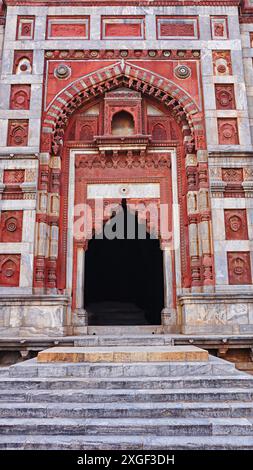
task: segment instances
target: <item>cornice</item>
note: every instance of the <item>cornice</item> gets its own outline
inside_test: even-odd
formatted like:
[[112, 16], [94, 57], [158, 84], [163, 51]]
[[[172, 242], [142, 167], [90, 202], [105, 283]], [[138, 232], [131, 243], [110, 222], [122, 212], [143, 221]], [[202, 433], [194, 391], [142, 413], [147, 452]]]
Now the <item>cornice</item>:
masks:
[[7, 6], [72, 6], [70, 7], [79, 6], [143, 6], [147, 7], [164, 6], [233, 6], [239, 6], [242, 0], [3, 0]]

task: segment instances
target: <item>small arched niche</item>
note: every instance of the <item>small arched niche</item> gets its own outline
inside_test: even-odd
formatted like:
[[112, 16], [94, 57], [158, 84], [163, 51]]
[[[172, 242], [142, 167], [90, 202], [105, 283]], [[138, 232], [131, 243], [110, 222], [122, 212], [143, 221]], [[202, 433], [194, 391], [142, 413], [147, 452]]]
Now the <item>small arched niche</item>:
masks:
[[135, 135], [135, 128], [133, 116], [128, 112], [123, 110], [114, 114], [112, 119], [111, 128], [112, 135], [123, 136]]

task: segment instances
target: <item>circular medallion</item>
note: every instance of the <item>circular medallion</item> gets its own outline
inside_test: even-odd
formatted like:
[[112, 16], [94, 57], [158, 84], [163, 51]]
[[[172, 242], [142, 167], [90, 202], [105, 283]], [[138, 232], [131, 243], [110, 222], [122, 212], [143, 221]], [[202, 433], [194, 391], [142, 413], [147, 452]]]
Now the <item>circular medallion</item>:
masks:
[[69, 78], [71, 74], [71, 70], [69, 66], [62, 64], [56, 67], [54, 71], [55, 76], [59, 79], [65, 79]]
[[12, 232], [14, 232], [17, 228], [17, 222], [15, 218], [11, 218], [6, 221], [6, 227], [7, 231]]
[[189, 67], [185, 65], [179, 65], [174, 69], [174, 73], [176, 77], [181, 79], [185, 79], [191, 76], [191, 71]]

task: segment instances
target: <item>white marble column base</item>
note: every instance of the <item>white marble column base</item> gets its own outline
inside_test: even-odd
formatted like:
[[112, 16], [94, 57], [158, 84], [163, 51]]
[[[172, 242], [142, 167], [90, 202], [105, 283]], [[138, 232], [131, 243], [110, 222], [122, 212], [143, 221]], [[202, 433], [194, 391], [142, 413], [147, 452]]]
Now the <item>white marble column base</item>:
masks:
[[176, 325], [176, 310], [172, 308], [164, 308], [161, 313], [161, 324], [164, 326]]

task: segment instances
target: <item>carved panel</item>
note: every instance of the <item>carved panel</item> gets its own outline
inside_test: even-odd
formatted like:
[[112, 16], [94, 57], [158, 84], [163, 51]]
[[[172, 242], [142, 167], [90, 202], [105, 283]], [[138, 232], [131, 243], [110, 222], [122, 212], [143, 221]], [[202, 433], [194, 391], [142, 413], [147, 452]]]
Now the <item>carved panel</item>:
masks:
[[30, 74], [32, 73], [33, 53], [32, 51], [21, 51], [15, 50], [17, 51], [14, 51], [13, 74]]
[[235, 285], [242, 284], [251, 284], [252, 282], [251, 272], [250, 259], [250, 252], [228, 252], [227, 254], [228, 264], [228, 268], [229, 284]]
[[25, 170], [15, 169], [12, 169], [8, 170], [4, 170], [4, 174], [3, 179], [4, 184], [19, 184], [24, 182], [25, 174]]
[[76, 157], [76, 161], [75, 165], [77, 169], [80, 168], [92, 169], [97, 168], [128, 169], [135, 168], [145, 168], [149, 169], [154, 168], [170, 168], [170, 154], [163, 153], [147, 154], [136, 156], [130, 151], [125, 155], [118, 155], [116, 152], [116, 155], [108, 156], [93, 155], [81, 156]]
[[20, 146], [26, 146], [28, 142], [28, 120], [20, 120], [16, 119], [18, 120], [9, 120], [8, 127], [8, 136], [7, 145], [15, 147]]
[[230, 51], [215, 51], [217, 50], [213, 51], [213, 61], [214, 75], [222, 75], [220, 76], [228, 75], [232, 75], [232, 69], [231, 56]]
[[86, 116], [83, 118], [78, 118], [76, 122], [75, 137], [76, 140], [85, 141], [92, 141], [95, 135], [98, 135], [98, 121], [97, 117], [91, 116]]
[[197, 18], [181, 17], [173, 17], [169, 18], [163, 17], [157, 17], [157, 33], [158, 39], [167, 39], [176, 37], [180, 39], [191, 38], [198, 39], [198, 22]]
[[220, 85], [216, 84], [215, 86], [216, 106], [217, 109], [234, 109], [236, 108], [235, 104], [234, 85], [224, 84]]
[[163, 140], [170, 140], [172, 139], [171, 132], [171, 124], [167, 117], [159, 116], [149, 116], [148, 119], [148, 134], [152, 136], [152, 140], [158, 141]]
[[1, 212], [0, 235], [0, 242], [22, 242], [22, 229], [23, 211], [3, 211]]
[[133, 18], [125, 17], [114, 18], [104, 17], [102, 20], [102, 39], [128, 38], [140, 39], [144, 39], [144, 21], [145, 21], [143, 17], [137, 17]]
[[21, 255], [6, 254], [2, 254], [1, 256], [0, 254], [0, 286], [5, 286], [12, 287], [17, 286], [19, 285], [20, 269], [20, 261]]
[[241, 183], [243, 180], [243, 169], [241, 168], [222, 168], [222, 180], [226, 182]]
[[235, 118], [218, 118], [218, 128], [219, 144], [224, 145], [234, 145], [239, 144], [239, 140], [237, 124], [237, 119]]
[[10, 109], [21, 109], [28, 110], [30, 107], [30, 98], [31, 86], [29, 85], [11, 85], [10, 105]]
[[31, 16], [32, 17], [24, 17], [20, 16], [18, 17], [17, 28], [17, 37], [16, 35], [17, 40], [32, 40], [34, 37], [34, 27], [35, 17]]
[[213, 17], [211, 17], [211, 27], [212, 39], [228, 39], [228, 34], [227, 17], [215, 16]]
[[68, 18], [64, 17], [49, 17], [47, 25], [47, 39], [57, 38], [57, 40], [62, 39], [80, 38], [85, 39], [89, 39], [89, 18], [81, 17], [83, 18], [73, 16]]
[[244, 240], [248, 239], [247, 217], [246, 213], [246, 209], [238, 209], [234, 210], [230, 209], [226, 209], [224, 212], [225, 218], [225, 224], [226, 240]]

